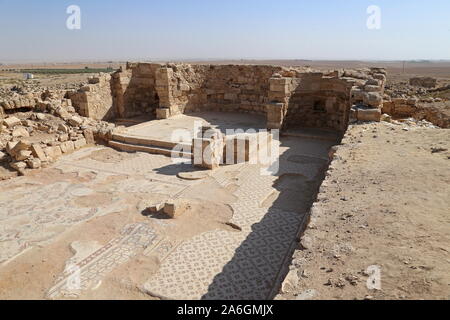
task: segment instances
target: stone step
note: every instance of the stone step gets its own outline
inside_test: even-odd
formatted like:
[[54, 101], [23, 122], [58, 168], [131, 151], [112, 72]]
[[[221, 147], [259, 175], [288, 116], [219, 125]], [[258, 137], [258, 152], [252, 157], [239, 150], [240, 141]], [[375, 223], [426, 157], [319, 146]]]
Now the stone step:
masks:
[[173, 153], [172, 149], [164, 148], [160, 147], [143, 145], [139, 145], [127, 143], [117, 141], [109, 140], [109, 146], [122, 151], [129, 152], [144, 152], [154, 154], [158, 154], [178, 158], [192, 159], [193, 155], [191, 152], [187, 152], [172, 154]]
[[128, 144], [138, 145], [145, 146], [156, 147], [168, 149], [172, 149], [179, 145], [187, 149], [191, 149], [192, 145], [189, 143], [177, 143], [166, 141], [150, 139], [147, 137], [131, 135], [118, 133], [114, 133], [113, 136], [113, 140], [116, 141]]

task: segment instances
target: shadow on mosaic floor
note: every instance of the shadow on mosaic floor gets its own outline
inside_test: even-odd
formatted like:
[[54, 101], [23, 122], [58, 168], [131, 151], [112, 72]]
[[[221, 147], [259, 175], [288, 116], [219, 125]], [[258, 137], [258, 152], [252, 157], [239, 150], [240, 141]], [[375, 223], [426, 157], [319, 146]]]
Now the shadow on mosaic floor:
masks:
[[[208, 300], [269, 300], [274, 298], [282, 281], [286, 275], [288, 270], [283, 268], [288, 265], [295, 249], [299, 232], [306, 220], [306, 216], [317, 195], [318, 189], [323, 179], [328, 163], [314, 158], [304, 158], [303, 162], [317, 164], [317, 172], [313, 180], [307, 180], [305, 176], [298, 173], [278, 175], [278, 179], [274, 182], [275, 195], [265, 201], [262, 205], [268, 207], [267, 212], [262, 220], [252, 226], [249, 235], [237, 249], [232, 259], [224, 267], [209, 286], [208, 291], [201, 299]], [[282, 164], [292, 154], [286, 153], [280, 160]]]

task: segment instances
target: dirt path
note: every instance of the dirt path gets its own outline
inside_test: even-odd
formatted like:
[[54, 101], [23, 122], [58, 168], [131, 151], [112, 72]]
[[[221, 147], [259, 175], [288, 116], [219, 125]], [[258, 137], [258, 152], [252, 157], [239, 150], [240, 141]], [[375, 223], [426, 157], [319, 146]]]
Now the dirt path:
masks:
[[[302, 240], [302, 249], [297, 250], [292, 261], [291, 270], [283, 286], [283, 293], [278, 298], [285, 299], [450, 299], [450, 152], [450, 130], [408, 127], [384, 123], [352, 126], [349, 130], [335, 157], [312, 212], [312, 221]], [[367, 280], [378, 280], [373, 270], [381, 272], [381, 290], [368, 290]]]

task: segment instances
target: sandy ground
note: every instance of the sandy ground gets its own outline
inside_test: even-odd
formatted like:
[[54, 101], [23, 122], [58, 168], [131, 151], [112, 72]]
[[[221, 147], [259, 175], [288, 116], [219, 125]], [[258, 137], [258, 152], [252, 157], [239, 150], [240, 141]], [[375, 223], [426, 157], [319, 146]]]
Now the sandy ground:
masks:
[[[312, 220], [303, 238], [302, 247], [294, 254], [291, 272], [281, 299], [393, 299], [450, 299], [450, 151], [450, 130], [411, 127], [406, 132], [403, 125], [379, 124], [354, 125], [349, 129], [343, 142], [339, 148], [313, 210]], [[366, 285], [371, 273], [366, 270], [373, 265], [379, 266], [381, 271], [381, 290], [369, 290]]]

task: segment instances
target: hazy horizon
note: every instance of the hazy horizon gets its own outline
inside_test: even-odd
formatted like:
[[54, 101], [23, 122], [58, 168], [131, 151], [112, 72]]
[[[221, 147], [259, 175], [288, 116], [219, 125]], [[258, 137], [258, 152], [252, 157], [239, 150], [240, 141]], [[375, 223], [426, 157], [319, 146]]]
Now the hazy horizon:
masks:
[[[0, 0], [0, 38], [2, 45], [0, 52], [0, 63], [14, 64], [27, 63], [131, 61], [142, 60], [164, 61], [257, 60], [354, 61], [382, 62], [391, 61], [450, 61], [450, 18], [450, 2], [445, 0], [422, 1], [354, 0], [344, 1], [318, 0], [314, 2], [294, 0], [271, 1], [265, 0], [230, 1], [224, 2], [201, 0], [171, 0], [156, 3], [136, 0], [124, 1], [70, 1], [44, 0], [37, 2], [21, 0]], [[81, 30], [69, 30], [66, 26], [67, 15], [66, 8], [75, 4], [81, 8]], [[368, 17], [367, 8], [376, 4], [381, 10], [381, 30], [371, 30], [366, 27]]]

